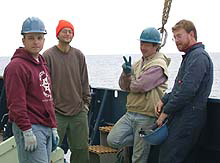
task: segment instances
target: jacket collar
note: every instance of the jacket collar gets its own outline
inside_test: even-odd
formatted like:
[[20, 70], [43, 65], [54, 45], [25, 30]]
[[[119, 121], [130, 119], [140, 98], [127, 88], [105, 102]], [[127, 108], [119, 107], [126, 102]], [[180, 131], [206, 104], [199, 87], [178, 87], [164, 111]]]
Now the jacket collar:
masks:
[[182, 56], [183, 59], [185, 59], [185, 58], [189, 53], [195, 49], [200, 47], [204, 49], [205, 48], [203, 44], [201, 43], [203, 42], [198, 42], [193, 45], [189, 47], [185, 50], [185, 54], [183, 55]]

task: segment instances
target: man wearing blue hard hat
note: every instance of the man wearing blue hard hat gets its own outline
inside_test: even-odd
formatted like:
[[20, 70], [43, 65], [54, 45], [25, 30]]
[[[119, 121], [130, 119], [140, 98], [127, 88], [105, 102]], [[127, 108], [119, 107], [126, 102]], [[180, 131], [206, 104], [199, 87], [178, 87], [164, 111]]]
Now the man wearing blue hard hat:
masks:
[[146, 163], [147, 161], [150, 149], [150, 144], [145, 141], [144, 139], [139, 136], [139, 132], [143, 126], [151, 125], [155, 122], [156, 116], [155, 118], [154, 108], [157, 102], [164, 94], [167, 87], [167, 83], [168, 75], [167, 68], [169, 64], [170, 60], [162, 53], [158, 51], [161, 42], [160, 39], [160, 34], [158, 30], [152, 27], [143, 30], [140, 37], [140, 49], [142, 53], [142, 57], [138, 61], [131, 65], [131, 56], [128, 61], [124, 56], [125, 63], [122, 66], [123, 71], [120, 77], [119, 82], [120, 88], [124, 90], [129, 92], [126, 105], [127, 111], [122, 117], [114, 126], [108, 136], [107, 139], [109, 145], [115, 148], [122, 148], [128, 146], [133, 146], [132, 163], [138, 163], [142, 162]]
[[[52, 95], [51, 92], [51, 82], [45, 60], [39, 53], [42, 49], [45, 41], [44, 35], [47, 33], [43, 22], [38, 17], [28, 17], [23, 23], [21, 33], [23, 36], [22, 40], [24, 47], [18, 48], [15, 52], [10, 62], [7, 66], [4, 73], [4, 80], [6, 91], [7, 104], [9, 111], [9, 119], [12, 124], [12, 128], [16, 143], [19, 162], [22, 163], [49, 163], [51, 151], [55, 149], [59, 141], [59, 137], [57, 133], [55, 114]], [[52, 147], [52, 141], [54, 146]]]

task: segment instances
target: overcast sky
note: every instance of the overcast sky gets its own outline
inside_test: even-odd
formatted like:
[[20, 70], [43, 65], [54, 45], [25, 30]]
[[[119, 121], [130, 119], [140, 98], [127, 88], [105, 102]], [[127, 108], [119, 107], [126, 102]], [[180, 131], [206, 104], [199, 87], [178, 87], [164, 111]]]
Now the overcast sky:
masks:
[[[62, 0], [4, 0], [1, 1], [0, 18], [0, 29], [1, 33], [0, 46], [0, 56], [12, 56], [16, 48], [22, 45], [20, 32], [23, 21], [28, 17], [35, 16], [40, 18], [44, 22], [48, 32], [43, 51], [52, 46], [58, 43], [55, 34], [55, 30], [59, 20], [64, 19], [71, 21], [75, 28], [75, 36], [71, 44], [74, 47], [78, 48], [86, 55], [99, 54], [97, 55], [114, 54], [122, 55], [127, 54], [140, 53], [138, 39], [141, 33], [144, 28], [153, 26], [157, 28], [161, 27], [162, 13], [164, 5], [164, 0], [70, 0], [66, 1]], [[182, 19], [188, 19], [193, 21], [197, 28], [198, 36], [198, 41], [205, 43], [207, 52], [220, 52], [219, 32], [220, 26], [220, 22], [219, 18], [220, 13], [219, 4], [219, 0], [211, 0], [207, 1], [195, 0], [173, 0], [168, 21], [165, 27], [168, 31], [168, 35], [167, 44], [160, 50], [167, 53], [174, 53], [178, 52], [172, 39], [171, 27], [178, 21]]]

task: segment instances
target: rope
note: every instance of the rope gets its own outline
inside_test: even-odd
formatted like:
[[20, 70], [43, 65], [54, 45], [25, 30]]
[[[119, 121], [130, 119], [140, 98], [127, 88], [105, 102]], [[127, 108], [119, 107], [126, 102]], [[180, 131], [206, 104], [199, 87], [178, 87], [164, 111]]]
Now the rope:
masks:
[[166, 24], [168, 19], [171, 6], [172, 0], [165, 0], [164, 5], [163, 13], [162, 20], [162, 29], [163, 29], [165, 24]]
[[162, 26], [163, 27], [159, 28], [160, 32], [162, 35], [161, 40], [161, 44], [160, 48], [164, 46], [166, 43], [167, 36], [167, 32], [165, 28], [164, 27], [167, 22], [168, 19], [171, 6], [172, 0], [165, 0], [164, 2], [164, 6], [162, 18]]

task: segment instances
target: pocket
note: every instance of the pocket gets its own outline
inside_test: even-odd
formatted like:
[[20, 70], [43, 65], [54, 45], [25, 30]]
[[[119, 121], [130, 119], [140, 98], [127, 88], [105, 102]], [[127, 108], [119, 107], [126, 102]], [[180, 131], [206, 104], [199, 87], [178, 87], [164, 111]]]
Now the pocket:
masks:
[[192, 133], [191, 129], [185, 129], [183, 133], [182, 131], [178, 136], [179, 139], [186, 139], [192, 135]]

